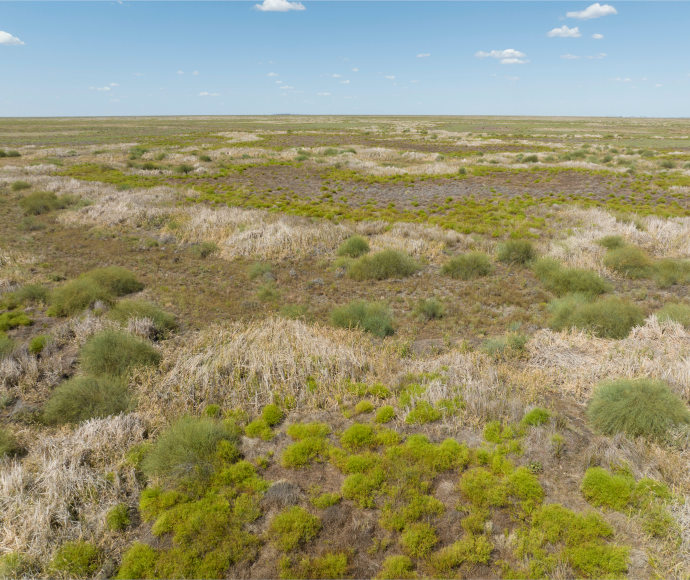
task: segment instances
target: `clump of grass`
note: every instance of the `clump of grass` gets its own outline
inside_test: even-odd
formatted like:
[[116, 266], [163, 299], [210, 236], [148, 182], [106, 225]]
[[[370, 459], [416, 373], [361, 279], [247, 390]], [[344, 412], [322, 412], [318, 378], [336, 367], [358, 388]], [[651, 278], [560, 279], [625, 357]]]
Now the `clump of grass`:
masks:
[[380, 280], [392, 278], [402, 278], [407, 277], [417, 272], [420, 268], [417, 262], [411, 257], [399, 251], [388, 249], [372, 255], [365, 255], [350, 263], [348, 267], [348, 275], [355, 280], [359, 281], [370, 280]]
[[610, 235], [599, 239], [597, 242], [599, 245], [609, 250], [619, 249], [626, 245], [625, 241], [622, 236], [616, 235]]
[[0, 332], [4, 332], [15, 328], [19, 326], [28, 326], [33, 323], [23, 310], [14, 310], [0, 314]]
[[258, 288], [257, 293], [257, 298], [262, 301], [267, 302], [274, 302], [278, 301], [280, 297], [280, 293], [273, 281], [267, 281]]
[[334, 326], [351, 329], [358, 328], [382, 338], [393, 334], [392, 317], [388, 308], [385, 304], [362, 301], [353, 301], [346, 305], [334, 308], [331, 312], [330, 317], [331, 322]]
[[533, 269], [536, 276], [546, 288], [558, 296], [562, 296], [569, 293], [580, 293], [592, 296], [596, 296], [609, 291], [611, 287], [607, 282], [594, 272], [582, 269], [564, 268], [558, 261], [548, 258], [542, 258], [534, 264]]
[[57, 549], [50, 563], [50, 569], [55, 573], [64, 574], [70, 577], [82, 578], [87, 577], [93, 577], [100, 568], [103, 556], [101, 550], [96, 546], [89, 542], [83, 541], [66, 542]]
[[550, 413], [548, 410], [538, 407], [536, 407], [525, 414], [525, 415], [521, 421], [521, 424], [529, 426], [539, 426], [547, 423], [550, 417]]
[[107, 527], [111, 530], [116, 531], [121, 531], [125, 529], [130, 525], [131, 521], [129, 514], [129, 510], [127, 504], [118, 504], [109, 510], [106, 516]]
[[279, 549], [285, 552], [291, 551], [315, 538], [321, 528], [321, 523], [318, 517], [314, 516], [302, 507], [294, 506], [284, 510], [275, 516], [270, 525], [269, 530], [272, 540]]
[[0, 427], [0, 458], [7, 456], [13, 457], [21, 453], [22, 449], [14, 435], [5, 428]]
[[207, 242], [209, 241], [196, 244], [190, 245], [190, 250], [195, 257], [202, 259], [204, 259], [213, 254], [217, 252], [219, 248], [214, 242]]
[[56, 388], [46, 403], [43, 412], [44, 422], [51, 424], [76, 423], [93, 418], [102, 418], [125, 411], [129, 407], [131, 399], [127, 386], [122, 380], [110, 377], [79, 376], [65, 381]]
[[80, 353], [82, 368], [88, 373], [99, 375], [124, 376], [133, 366], [156, 366], [160, 360], [160, 354], [149, 342], [139, 339], [127, 333], [117, 331], [107, 330], [94, 335], [87, 340]]
[[160, 479], [168, 485], [172, 486], [199, 478], [204, 479], [212, 473], [214, 461], [219, 454], [231, 460], [240, 457], [237, 448], [238, 437], [219, 423], [209, 418], [182, 417], [161, 433], [141, 463], [141, 468], [147, 476]]
[[18, 552], [9, 552], [0, 557], [0, 578], [7, 579], [16, 579], [38, 577], [38, 568], [37, 564], [33, 559], [26, 555]]
[[357, 415], [369, 413], [374, 410], [374, 406], [372, 402], [368, 400], [364, 400], [359, 402], [355, 406], [354, 411]]
[[270, 263], [262, 262], [256, 262], [249, 267], [248, 272], [248, 277], [253, 280], [259, 277], [265, 277], [272, 274], [272, 266]]
[[144, 288], [144, 284], [139, 281], [132, 272], [122, 267], [116, 266], [110, 266], [106, 267], [93, 269], [85, 273], [80, 277], [92, 280], [109, 292], [114, 296], [118, 297], [140, 291]]
[[155, 566], [158, 555], [154, 549], [148, 545], [138, 542], [134, 542], [123, 555], [121, 564], [116, 578], [123, 580], [150, 578], [155, 577]]
[[603, 382], [596, 389], [588, 406], [587, 413], [589, 420], [596, 429], [604, 434], [611, 435], [622, 432], [632, 437], [643, 437], [659, 441], [663, 441], [672, 427], [690, 424], [690, 412], [685, 404], [664, 382], [647, 379], [620, 379], [615, 381]]
[[516, 264], [523, 265], [527, 264], [535, 259], [537, 255], [536, 251], [531, 242], [524, 240], [508, 240], [498, 246], [498, 251], [497, 256], [499, 261], [509, 264]]
[[635, 482], [633, 478], [628, 475], [620, 474], [611, 474], [607, 470], [600, 467], [594, 467], [587, 470], [583, 479], [581, 486], [582, 493], [588, 501], [594, 505], [607, 507], [616, 510], [622, 510], [631, 502], [635, 488]]
[[528, 338], [526, 335], [516, 332], [512, 332], [501, 336], [487, 339], [482, 343], [481, 347], [483, 351], [496, 360], [504, 360], [514, 358], [519, 358], [525, 354]]
[[279, 564], [280, 572], [280, 578], [291, 579], [339, 579], [347, 577], [348, 565], [348, 557], [346, 553], [333, 553], [329, 552], [321, 556], [313, 557], [302, 557], [297, 565], [292, 565], [290, 558], [286, 556], [282, 558]]
[[443, 548], [432, 554], [431, 559], [432, 564], [436, 570], [445, 576], [449, 575], [452, 569], [465, 563], [474, 564], [485, 564], [489, 562], [491, 554], [494, 548], [490, 541], [484, 535], [466, 535], [460, 540]]
[[14, 309], [29, 303], [43, 303], [47, 302], [48, 296], [48, 292], [46, 288], [41, 285], [35, 284], [29, 284], [22, 287], [15, 291], [7, 293], [2, 297], [0, 304], [5, 308], [10, 309]]
[[441, 418], [441, 412], [435, 408], [427, 401], [418, 401], [408, 414], [405, 420], [406, 423], [411, 424], [425, 424], [437, 421]]
[[344, 448], [354, 452], [365, 448], [374, 446], [376, 444], [374, 428], [370, 425], [359, 423], [355, 423], [344, 431], [340, 438], [340, 442]]
[[51, 212], [59, 209], [63, 209], [74, 203], [74, 199], [66, 196], [58, 197], [54, 192], [34, 192], [25, 196], [20, 200], [19, 204], [26, 215], [39, 215]]
[[661, 321], [669, 320], [680, 323], [682, 325], [686, 328], [690, 328], [690, 305], [679, 303], [667, 303], [656, 313], [657, 318]]
[[11, 190], [14, 192], [22, 191], [23, 190], [30, 189], [31, 187], [30, 183], [26, 182], [27, 181], [17, 180], [19, 181], [14, 181], [11, 186]]
[[389, 405], [385, 405], [378, 410], [375, 416], [374, 420], [376, 423], [383, 424], [388, 423], [394, 419], [396, 414], [393, 406]]
[[574, 294], [552, 301], [550, 305], [552, 316], [550, 323], [550, 327], [555, 330], [561, 330], [573, 328], [590, 331], [597, 337], [618, 339], [625, 338], [633, 327], [642, 324], [644, 317], [641, 309], [631, 303], [616, 297], [608, 297], [592, 302], [582, 295]]
[[15, 344], [13, 340], [7, 336], [4, 332], [0, 332], [0, 357], [5, 357], [10, 355], [13, 351], [15, 347]]
[[111, 319], [123, 324], [132, 319], [148, 319], [153, 322], [154, 332], [152, 338], [156, 339], [160, 339], [164, 338], [177, 329], [177, 322], [173, 315], [162, 310], [152, 303], [141, 300], [121, 300], [115, 304], [108, 314]]
[[491, 261], [488, 255], [478, 252], [471, 252], [466, 254], [455, 256], [443, 265], [442, 269], [442, 273], [456, 279], [468, 280], [488, 275], [492, 272], [493, 268]]
[[435, 529], [430, 525], [426, 523], [412, 523], [405, 527], [401, 535], [400, 543], [403, 549], [410, 557], [427, 557], [438, 541]]
[[376, 578], [380, 580], [399, 580], [416, 578], [412, 562], [409, 557], [402, 555], [388, 556], [383, 563], [380, 571]]
[[604, 257], [604, 265], [614, 271], [628, 278], [634, 279], [645, 278], [649, 277], [653, 272], [654, 262], [645, 251], [640, 248], [632, 246], [626, 246], [609, 250]]
[[339, 247], [337, 251], [337, 256], [344, 256], [352, 258], [359, 258], [370, 251], [370, 247], [368, 241], [361, 236], [353, 235], [343, 242]]
[[420, 318], [428, 321], [431, 320], [443, 318], [445, 314], [445, 308], [442, 302], [433, 297], [429, 299], [423, 299], [419, 301], [415, 308], [415, 312]]
[[686, 260], [680, 260], [667, 258], [658, 261], [654, 264], [652, 276], [659, 287], [664, 288], [677, 284], [687, 283], [690, 279], [690, 261]]
[[324, 493], [312, 499], [312, 504], [319, 509], [325, 509], [340, 502], [341, 500], [341, 495], [337, 493]]

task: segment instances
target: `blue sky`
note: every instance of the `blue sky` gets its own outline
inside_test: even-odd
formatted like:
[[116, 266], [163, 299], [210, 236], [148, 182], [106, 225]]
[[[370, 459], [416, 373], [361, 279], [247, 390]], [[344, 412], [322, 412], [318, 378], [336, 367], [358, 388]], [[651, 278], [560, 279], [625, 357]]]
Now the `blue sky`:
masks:
[[424, 114], [690, 116], [690, 34], [690, 2], [523, 2], [367, 2], [263, 0], [260, 10], [256, 1], [137, 2], [125, 0], [121, 2], [0, 2], [0, 116], [195, 114]]

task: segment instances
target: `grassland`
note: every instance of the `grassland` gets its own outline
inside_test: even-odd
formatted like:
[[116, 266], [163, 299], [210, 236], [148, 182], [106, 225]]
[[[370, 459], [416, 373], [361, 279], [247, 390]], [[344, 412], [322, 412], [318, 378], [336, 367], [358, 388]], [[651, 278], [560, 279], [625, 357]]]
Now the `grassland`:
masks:
[[688, 577], [690, 573], [690, 300], [690, 122], [684, 120], [451, 117], [273, 117], [0, 119], [0, 169], [0, 577], [239, 578], [455, 577], [508, 578]]

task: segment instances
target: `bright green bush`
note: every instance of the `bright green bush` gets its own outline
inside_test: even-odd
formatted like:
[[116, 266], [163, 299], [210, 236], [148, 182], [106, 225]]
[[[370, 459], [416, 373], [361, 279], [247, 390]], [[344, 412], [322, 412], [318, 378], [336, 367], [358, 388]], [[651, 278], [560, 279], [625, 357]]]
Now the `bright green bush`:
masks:
[[377, 412], [374, 420], [376, 423], [383, 424], [387, 423], [394, 419], [396, 414], [394, 409], [391, 405], [387, 405], [380, 408]]
[[517, 264], [524, 265], [532, 261], [536, 258], [537, 254], [535, 249], [531, 242], [524, 240], [509, 240], [498, 246], [497, 256], [499, 261], [509, 264]]
[[10, 310], [15, 309], [28, 303], [45, 303], [48, 298], [48, 291], [44, 286], [36, 284], [29, 284], [23, 286], [17, 290], [4, 294], [0, 302], [1, 306]]
[[7, 456], [14, 456], [20, 453], [22, 449], [18, 442], [12, 433], [7, 430], [7, 429], [0, 427], [0, 458]]
[[273, 440], [274, 434], [271, 428], [263, 418], [258, 418], [246, 425], [245, 430], [246, 437], [255, 438], [260, 438], [266, 441]]
[[375, 497], [385, 479], [384, 473], [382, 469], [377, 467], [372, 469], [365, 473], [354, 473], [346, 477], [342, 485], [341, 491], [344, 498], [352, 500], [361, 508], [373, 508], [375, 505]]
[[28, 349], [31, 354], [38, 355], [42, 352], [48, 343], [50, 337], [47, 335], [39, 335], [32, 338], [29, 342]]
[[420, 267], [414, 259], [403, 253], [395, 250], [387, 249], [372, 255], [365, 255], [352, 262], [348, 267], [348, 275], [355, 280], [359, 281], [368, 280], [380, 280], [392, 278], [402, 278], [410, 276], [418, 271]]
[[684, 284], [690, 281], [690, 261], [666, 258], [658, 261], [654, 264], [652, 277], [660, 288], [666, 288], [676, 284]]
[[415, 313], [421, 318], [425, 320], [431, 320], [443, 318], [445, 314], [445, 308], [442, 302], [434, 298], [423, 299], [418, 302], [415, 308]]
[[627, 246], [610, 250], [606, 254], [603, 261], [605, 266], [616, 272], [629, 278], [636, 279], [649, 277], [653, 272], [654, 263], [645, 251], [640, 248], [632, 246]]
[[579, 293], [594, 296], [602, 294], [610, 290], [611, 286], [607, 282], [594, 272], [588, 270], [565, 268], [558, 261], [548, 258], [543, 258], [535, 262], [533, 269], [536, 276], [544, 285], [547, 289], [558, 296], [562, 296], [569, 293]]
[[477, 536], [468, 534], [461, 539], [443, 548], [432, 554], [431, 558], [431, 562], [436, 571], [446, 576], [450, 573], [452, 569], [465, 563], [476, 564], [488, 564], [494, 546], [490, 542], [483, 534]]
[[144, 288], [143, 283], [139, 282], [131, 271], [118, 266], [110, 266], [106, 267], [93, 269], [83, 274], [80, 278], [90, 279], [106, 290], [112, 295], [117, 297], [140, 291]]
[[24, 311], [18, 310], [7, 312], [0, 314], [0, 333], [20, 326], [28, 326], [32, 324], [31, 320]]
[[418, 401], [415, 405], [409, 412], [405, 420], [406, 423], [411, 424], [424, 424], [436, 421], [441, 418], [441, 412], [435, 408], [427, 401]]
[[7, 579], [18, 579], [38, 577], [38, 567], [31, 557], [18, 552], [8, 552], [0, 557], [0, 578]]
[[588, 501], [594, 505], [606, 507], [616, 510], [622, 510], [631, 503], [635, 487], [635, 481], [631, 476], [620, 474], [612, 474], [606, 470], [600, 467], [592, 467], [587, 470], [581, 484], [581, 489], [583, 494]]
[[345, 430], [340, 437], [340, 441], [343, 447], [351, 451], [356, 451], [365, 448], [374, 446], [376, 444], [374, 428], [371, 425], [359, 423], [355, 423]]
[[444, 274], [456, 279], [468, 280], [489, 275], [493, 270], [493, 266], [488, 255], [480, 252], [471, 252], [466, 254], [455, 256], [443, 265], [441, 272]]
[[647, 379], [618, 379], [620, 380], [603, 382], [595, 390], [587, 408], [587, 415], [594, 428], [607, 435], [623, 432], [632, 437], [640, 436], [659, 441], [663, 441], [670, 429], [676, 426], [690, 423], [690, 411], [685, 404], [664, 382]]
[[273, 404], [267, 404], [262, 410], [261, 416], [264, 421], [271, 427], [276, 426], [281, 423], [284, 417], [284, 413], [277, 405]]
[[11, 186], [11, 190], [14, 192], [26, 190], [31, 188], [31, 184], [25, 181], [21, 180], [18, 180], [13, 182]]
[[324, 493], [312, 499], [312, 504], [316, 507], [320, 509], [325, 509], [340, 502], [341, 500], [341, 495], [337, 493]]
[[551, 329], [560, 330], [575, 328], [589, 331], [601, 338], [621, 339], [626, 337], [634, 326], [641, 325], [644, 320], [643, 312], [635, 305], [616, 297], [606, 297], [591, 303], [585, 296], [574, 294], [551, 302], [550, 307], [552, 315], [550, 322]]
[[292, 565], [289, 557], [285, 557], [279, 562], [280, 578], [283, 579], [328, 580], [346, 578], [348, 569], [348, 557], [346, 553], [329, 553], [316, 557], [304, 557], [300, 559], [299, 563]]
[[417, 578], [413, 568], [413, 564], [409, 557], [402, 555], [398, 555], [396, 556], [390, 556], [385, 559], [383, 563], [380, 571], [376, 578], [380, 580], [399, 580]]
[[324, 438], [316, 437], [306, 437], [301, 440], [286, 447], [281, 457], [281, 463], [284, 467], [295, 468], [305, 467], [315, 461], [322, 461], [328, 452], [328, 445]]
[[430, 525], [426, 523], [412, 523], [405, 527], [401, 535], [400, 541], [403, 549], [410, 557], [426, 557], [431, 551], [438, 541], [435, 529]]
[[126, 385], [121, 379], [110, 377], [78, 376], [61, 383], [54, 391], [46, 403], [42, 413], [45, 422], [51, 424], [76, 423], [94, 418], [101, 418], [120, 413], [127, 410], [130, 404], [131, 398]]
[[149, 319], [153, 322], [156, 339], [164, 338], [177, 329], [177, 324], [175, 316], [160, 309], [155, 305], [149, 302], [141, 300], [121, 300], [115, 304], [108, 314], [110, 318], [124, 325], [129, 320], [135, 318], [141, 319], [145, 318]]
[[343, 242], [339, 247], [337, 251], [337, 256], [345, 256], [353, 258], [358, 258], [363, 255], [368, 253], [371, 249], [367, 240], [361, 236], [357, 235], [353, 235]]
[[122, 580], [146, 579], [156, 577], [155, 568], [157, 557], [156, 551], [148, 545], [135, 541], [123, 555], [121, 564], [118, 572], [116, 578]]
[[538, 407], [536, 407], [525, 414], [525, 415], [521, 421], [522, 425], [533, 426], [539, 426], [544, 424], [548, 421], [550, 417], [550, 413], [548, 410]]
[[109, 510], [106, 516], [106, 522], [109, 529], [115, 531], [121, 531], [125, 529], [130, 525], [131, 521], [129, 514], [129, 510], [127, 504], [118, 504]]
[[19, 205], [27, 215], [39, 215], [67, 207], [74, 202], [73, 198], [66, 196], [58, 197], [54, 192], [34, 192], [27, 195], [20, 200]]
[[97, 302], [102, 302], [108, 305], [114, 301], [111, 292], [93, 280], [88, 278], [79, 278], [66, 283], [52, 292], [50, 298], [50, 306], [46, 313], [51, 316], [70, 316], [92, 306]]
[[269, 527], [269, 534], [271, 539], [279, 549], [285, 552], [291, 551], [315, 538], [321, 528], [321, 524], [319, 518], [311, 514], [302, 507], [294, 506], [284, 510], [275, 516]]
[[187, 480], [208, 477], [213, 470], [214, 461], [220, 452], [224, 458], [231, 460], [240, 456], [237, 448], [238, 438], [217, 422], [209, 418], [182, 417], [161, 433], [150, 450], [143, 459], [141, 466], [143, 472], [150, 477], [158, 478], [170, 486], [183, 483]]
[[70, 577], [76, 578], [93, 577], [100, 567], [102, 560], [102, 553], [100, 549], [89, 542], [83, 541], [75, 541], [73, 542], [67, 542], [58, 548], [53, 557], [50, 563], [50, 569], [55, 572], [64, 574]]
[[667, 320], [671, 320], [679, 323], [685, 327], [690, 329], [690, 305], [679, 303], [668, 303], [661, 308], [656, 314], [657, 318], [661, 321]]
[[371, 333], [379, 337], [385, 337], [393, 334], [392, 317], [387, 306], [383, 304], [363, 301], [353, 301], [346, 305], [334, 308], [331, 312], [330, 317], [331, 323], [335, 326], [345, 328], [358, 328]]
[[156, 366], [160, 360], [160, 354], [150, 343], [127, 333], [117, 331], [107, 330], [94, 335], [88, 339], [81, 349], [80, 358], [84, 371], [95, 375], [101, 375], [124, 376], [133, 366]]
[[295, 423], [287, 427], [286, 433], [294, 440], [303, 440], [307, 438], [318, 438], [325, 439], [330, 434], [331, 430], [330, 425], [323, 423], [311, 422], [313, 423]]
[[625, 246], [625, 240], [621, 236], [617, 235], [610, 235], [599, 239], [597, 242], [599, 245], [607, 249], [612, 250], [621, 248]]

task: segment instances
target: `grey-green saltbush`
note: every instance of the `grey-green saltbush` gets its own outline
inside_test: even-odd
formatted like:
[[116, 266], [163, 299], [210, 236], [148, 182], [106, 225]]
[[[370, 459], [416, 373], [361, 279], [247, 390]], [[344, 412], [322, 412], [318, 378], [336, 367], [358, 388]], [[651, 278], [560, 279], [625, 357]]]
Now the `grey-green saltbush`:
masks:
[[94, 418], [102, 418], [125, 411], [129, 406], [131, 398], [126, 385], [122, 380], [112, 377], [79, 376], [68, 380], [59, 385], [53, 392], [46, 404], [43, 411], [43, 417], [46, 423], [52, 424], [75, 423]]
[[392, 324], [392, 317], [387, 306], [380, 303], [374, 303], [362, 301], [353, 301], [346, 305], [334, 308], [331, 312], [330, 318], [333, 325], [345, 328], [359, 328], [380, 337], [391, 336], [394, 332]]
[[387, 249], [372, 255], [365, 255], [352, 262], [348, 268], [348, 275], [352, 278], [359, 281], [368, 280], [379, 280], [391, 278], [401, 278], [409, 276], [413, 274], [419, 270], [419, 266], [415, 260], [406, 254], [395, 250]]
[[442, 267], [442, 273], [456, 279], [467, 280], [488, 275], [492, 272], [493, 268], [490, 259], [487, 255], [480, 252], [470, 252], [470, 253], [459, 255], [452, 258]]
[[124, 375], [134, 366], [156, 366], [160, 359], [160, 354], [149, 342], [137, 338], [127, 333], [110, 330], [106, 330], [89, 338], [84, 345], [80, 353], [82, 368], [88, 373], [95, 375], [105, 375], [120, 376]]
[[592, 302], [585, 296], [578, 294], [572, 294], [551, 302], [550, 307], [552, 315], [550, 326], [555, 330], [561, 330], [573, 328], [590, 331], [597, 337], [618, 339], [625, 338], [633, 327], [642, 324], [644, 317], [641, 309], [633, 304], [616, 297], [608, 297]]

